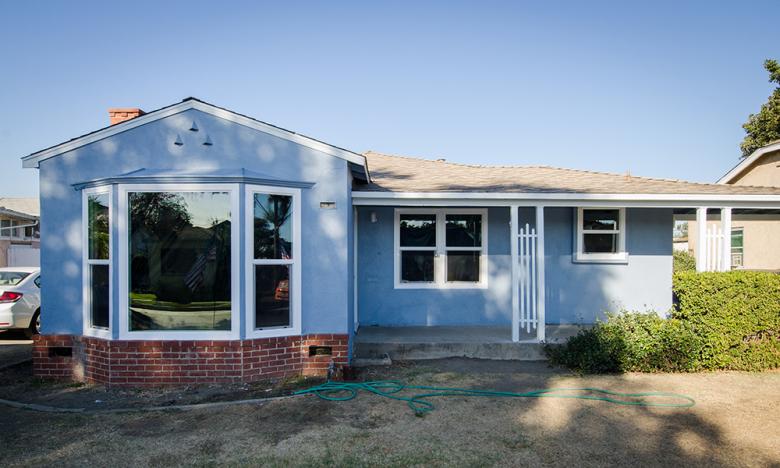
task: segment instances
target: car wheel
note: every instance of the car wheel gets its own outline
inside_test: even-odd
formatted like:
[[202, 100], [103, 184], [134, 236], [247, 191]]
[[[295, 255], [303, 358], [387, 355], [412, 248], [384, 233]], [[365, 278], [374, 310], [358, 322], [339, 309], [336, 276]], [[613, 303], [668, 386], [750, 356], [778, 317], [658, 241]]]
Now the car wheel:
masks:
[[34, 314], [27, 329], [26, 328], [25, 333], [28, 338], [32, 338], [35, 334], [36, 335], [40, 333], [40, 309], [34, 313]]

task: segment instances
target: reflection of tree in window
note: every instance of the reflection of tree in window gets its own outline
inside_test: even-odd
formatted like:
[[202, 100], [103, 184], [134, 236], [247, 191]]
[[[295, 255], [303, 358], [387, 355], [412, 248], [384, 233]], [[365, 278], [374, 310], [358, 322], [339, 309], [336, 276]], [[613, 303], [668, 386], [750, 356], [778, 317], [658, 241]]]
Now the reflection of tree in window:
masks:
[[129, 193], [131, 270], [130, 275], [130, 307], [132, 314], [131, 327], [135, 330], [174, 330], [179, 329], [230, 330], [231, 306], [231, 243], [230, 194], [222, 192], [184, 192], [180, 193]]
[[292, 212], [292, 197], [283, 195], [254, 194], [254, 228], [255, 258], [262, 259], [288, 259], [292, 258], [291, 227], [289, 222]]

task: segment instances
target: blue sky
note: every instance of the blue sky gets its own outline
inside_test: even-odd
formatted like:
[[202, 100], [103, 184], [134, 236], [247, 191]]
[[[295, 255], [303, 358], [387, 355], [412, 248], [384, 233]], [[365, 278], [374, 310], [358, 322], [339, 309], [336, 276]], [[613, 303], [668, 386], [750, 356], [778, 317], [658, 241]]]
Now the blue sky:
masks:
[[539, 164], [713, 182], [737, 162], [743, 122], [765, 102], [772, 89], [761, 63], [767, 58], [780, 59], [776, 20], [780, 15], [780, 1], [740, 2], [452, 2], [188, 2], [15, 2], [3, 4], [0, 20], [0, 153], [5, 169], [0, 172], [0, 196], [36, 196], [37, 171], [21, 168], [19, 157], [107, 125], [107, 107], [136, 106], [150, 110], [193, 96], [357, 152], [367, 150], [485, 164]]

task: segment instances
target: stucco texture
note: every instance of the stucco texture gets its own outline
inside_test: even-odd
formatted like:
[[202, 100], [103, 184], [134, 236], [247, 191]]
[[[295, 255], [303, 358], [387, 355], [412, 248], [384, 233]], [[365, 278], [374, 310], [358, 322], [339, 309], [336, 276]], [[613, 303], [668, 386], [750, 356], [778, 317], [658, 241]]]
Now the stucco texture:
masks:
[[[546, 322], [550, 324], [593, 323], [608, 311], [634, 310], [666, 313], [672, 306], [672, 211], [668, 209], [627, 209], [627, 244], [629, 256], [627, 264], [592, 264], [574, 263], [572, 259], [574, 244], [574, 208], [546, 208], [545, 213]], [[393, 207], [361, 207], [358, 211], [358, 315], [361, 326], [464, 325], [510, 325], [512, 289], [510, 247], [509, 208], [497, 207], [488, 209], [488, 287], [484, 289], [395, 289], [393, 278]], [[520, 209], [520, 224], [528, 222], [533, 226], [532, 209]], [[373, 211], [376, 222], [371, 221]]]
[[[349, 173], [346, 161], [309, 148], [196, 110], [191, 109], [149, 123], [41, 162], [40, 166], [41, 234], [46, 241], [41, 246], [41, 264], [46, 286], [42, 291], [42, 309], [46, 311], [42, 332], [49, 334], [81, 334], [82, 327], [82, 194], [71, 186], [82, 181], [114, 176], [143, 168], [187, 171], [217, 169], [247, 169], [281, 180], [312, 182], [314, 187], [302, 190], [302, 257], [299, 264], [302, 269], [302, 333], [346, 333], [349, 301], [348, 238], [350, 204]], [[119, 287], [113, 287], [113, 323], [118, 324], [118, 311]], [[242, 267], [240, 277], [231, 279], [240, 283], [240, 310], [244, 310], [245, 293]], [[337, 208], [325, 210], [320, 208], [320, 201], [334, 201]], [[111, 281], [118, 285], [118, 268], [113, 268]], [[240, 207], [241, 233], [245, 220], [243, 202]], [[118, 244], [112, 244], [112, 257], [118, 259]], [[245, 317], [242, 313], [241, 336], [245, 336]], [[213, 146], [202, 145], [207, 135], [213, 141]], [[113, 206], [116, 210], [118, 190], [114, 188]], [[189, 131], [194, 121], [200, 131]], [[178, 135], [182, 141], [182, 146], [174, 145]], [[241, 259], [245, 259], [242, 241]], [[114, 225], [114, 239], [119, 239]]]

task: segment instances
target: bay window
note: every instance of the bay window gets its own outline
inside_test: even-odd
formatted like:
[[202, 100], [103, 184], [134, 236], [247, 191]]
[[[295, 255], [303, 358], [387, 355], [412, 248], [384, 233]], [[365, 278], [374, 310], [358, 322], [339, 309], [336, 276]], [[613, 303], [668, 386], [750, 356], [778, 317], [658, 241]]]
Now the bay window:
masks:
[[111, 276], [111, 244], [110, 240], [111, 212], [111, 195], [108, 189], [86, 190], [83, 195], [83, 215], [85, 220], [84, 235], [84, 254], [83, 267], [84, 291], [83, 295], [84, 311], [84, 333], [93, 336], [106, 336], [110, 334], [111, 310], [110, 304]]
[[578, 208], [576, 218], [577, 240], [577, 248], [575, 254], [575, 261], [582, 262], [627, 262], [627, 254], [625, 246], [625, 208]]
[[483, 209], [396, 209], [395, 214], [395, 288], [463, 288], [486, 287], [487, 281], [486, 267], [487, 263], [487, 211]]

